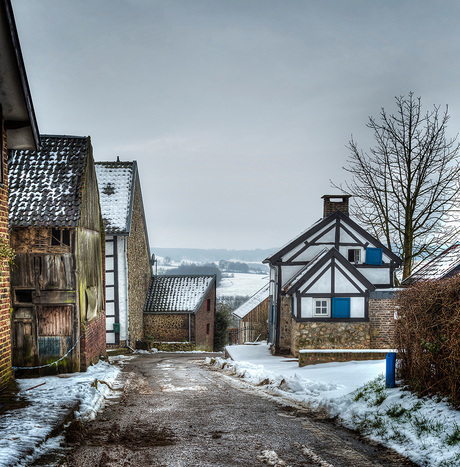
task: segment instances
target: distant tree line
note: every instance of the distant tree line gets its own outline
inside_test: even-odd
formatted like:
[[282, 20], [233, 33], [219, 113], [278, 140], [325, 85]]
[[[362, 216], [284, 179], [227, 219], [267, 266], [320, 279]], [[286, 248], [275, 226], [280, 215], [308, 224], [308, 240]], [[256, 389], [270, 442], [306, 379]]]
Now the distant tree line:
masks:
[[208, 263], [201, 265], [193, 263], [183, 263], [179, 266], [168, 270], [165, 272], [169, 275], [216, 275], [217, 286], [219, 286], [221, 282], [222, 278], [222, 273], [218, 267], [213, 263]]
[[223, 259], [221, 259], [218, 264], [219, 269], [224, 272], [251, 273], [249, 272], [256, 273], [264, 273], [268, 272], [268, 268], [263, 265], [257, 266], [249, 265], [245, 262], [232, 261], [228, 261]]

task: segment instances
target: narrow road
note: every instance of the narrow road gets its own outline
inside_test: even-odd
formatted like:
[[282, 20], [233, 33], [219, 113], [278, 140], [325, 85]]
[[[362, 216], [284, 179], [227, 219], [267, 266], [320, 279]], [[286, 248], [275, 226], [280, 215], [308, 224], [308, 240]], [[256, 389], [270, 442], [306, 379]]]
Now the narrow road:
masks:
[[368, 443], [352, 432], [336, 426], [333, 422], [321, 419], [301, 409], [276, 400], [236, 378], [228, 376], [205, 365], [201, 354], [157, 354], [153, 355], [140, 355], [124, 366], [123, 375], [126, 379], [125, 390], [119, 400], [109, 406], [88, 426], [70, 430], [66, 439], [75, 444], [66, 461], [66, 466], [154, 466], [319, 466], [323, 467], [360, 466], [414, 465], [393, 451]]

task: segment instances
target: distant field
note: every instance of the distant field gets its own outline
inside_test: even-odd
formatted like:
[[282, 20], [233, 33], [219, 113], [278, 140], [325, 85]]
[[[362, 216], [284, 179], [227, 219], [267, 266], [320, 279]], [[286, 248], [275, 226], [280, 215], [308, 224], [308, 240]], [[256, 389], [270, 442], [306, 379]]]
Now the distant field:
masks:
[[232, 296], [251, 296], [269, 282], [269, 275], [237, 273], [234, 273], [232, 278], [224, 278], [221, 283], [221, 284], [217, 289], [217, 296], [220, 297], [225, 295]]

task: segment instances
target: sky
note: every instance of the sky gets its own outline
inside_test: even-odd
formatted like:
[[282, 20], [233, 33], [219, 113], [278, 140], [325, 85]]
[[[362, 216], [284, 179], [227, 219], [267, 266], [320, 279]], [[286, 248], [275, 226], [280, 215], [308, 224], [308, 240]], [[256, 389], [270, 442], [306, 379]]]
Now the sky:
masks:
[[253, 249], [278, 248], [323, 216], [321, 195], [338, 193], [330, 184], [346, 182], [347, 147], [351, 134], [364, 150], [374, 143], [366, 124], [370, 116], [378, 117], [381, 107], [390, 113], [395, 110], [395, 96], [407, 95], [411, 91], [421, 97], [424, 111], [435, 105], [449, 106], [448, 136], [454, 137], [460, 129], [460, 68], [457, 63], [460, 52], [460, 1], [415, 0], [378, 2], [359, 0], [12, 0], [20, 41], [40, 133], [91, 136], [95, 160], [138, 161], [150, 243], [154, 247]]

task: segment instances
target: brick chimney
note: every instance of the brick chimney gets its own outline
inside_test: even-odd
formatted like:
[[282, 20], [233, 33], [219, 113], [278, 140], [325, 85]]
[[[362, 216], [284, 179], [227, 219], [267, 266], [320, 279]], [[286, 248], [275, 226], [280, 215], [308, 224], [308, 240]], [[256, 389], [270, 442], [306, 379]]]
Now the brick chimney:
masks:
[[323, 218], [325, 218], [336, 211], [340, 211], [349, 216], [349, 201], [350, 195], [340, 194], [342, 195], [325, 195], [321, 197], [324, 201]]

